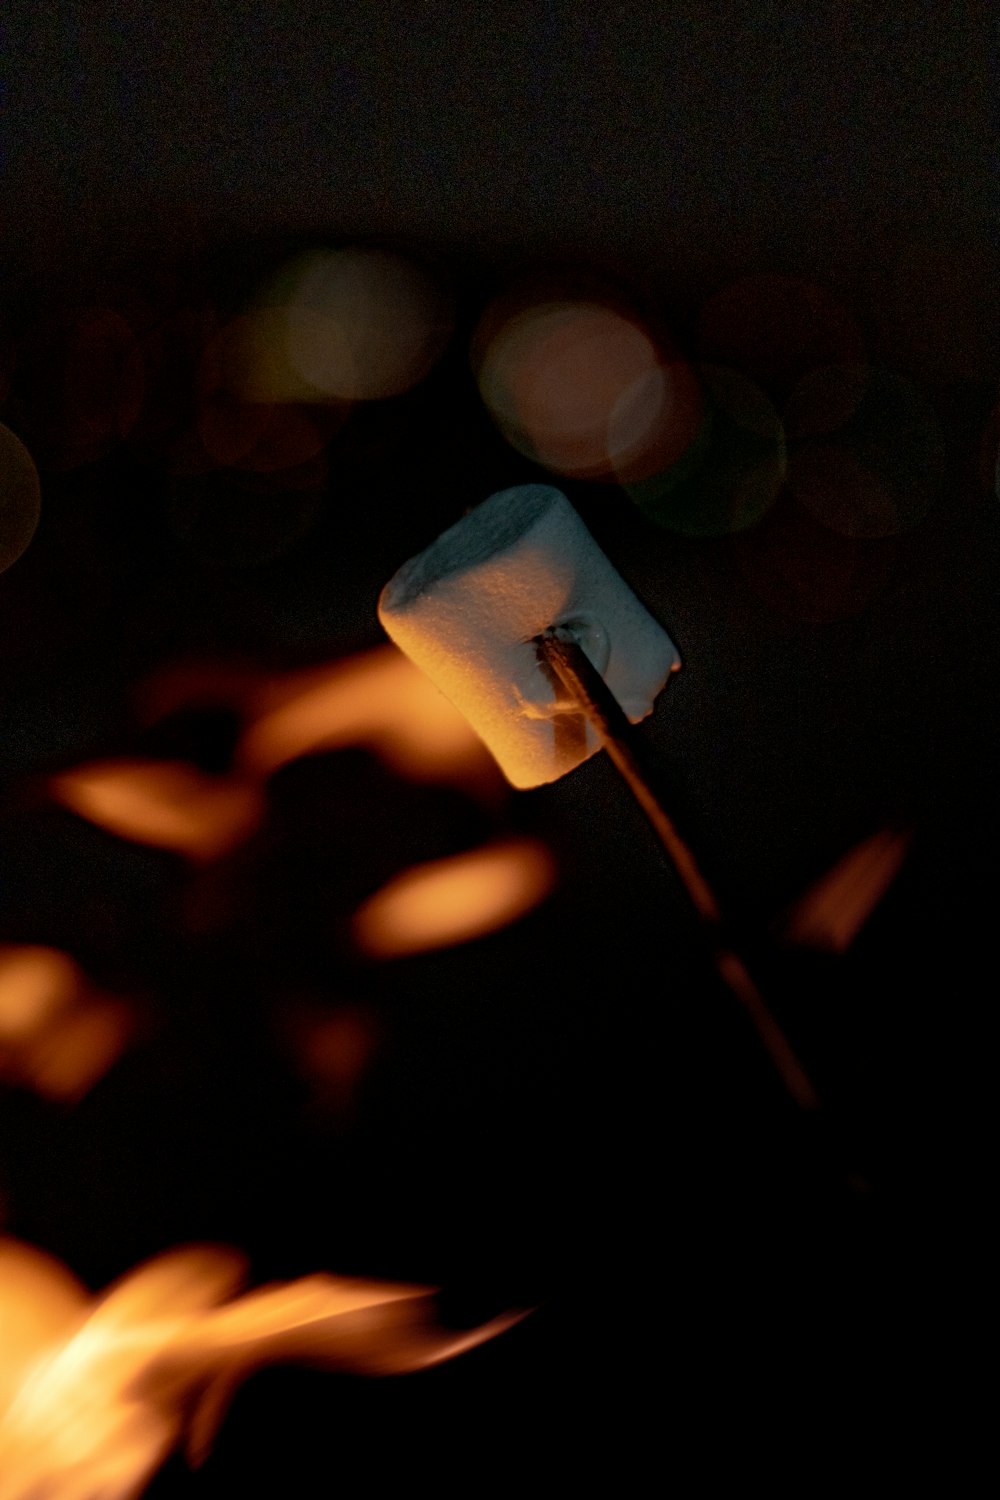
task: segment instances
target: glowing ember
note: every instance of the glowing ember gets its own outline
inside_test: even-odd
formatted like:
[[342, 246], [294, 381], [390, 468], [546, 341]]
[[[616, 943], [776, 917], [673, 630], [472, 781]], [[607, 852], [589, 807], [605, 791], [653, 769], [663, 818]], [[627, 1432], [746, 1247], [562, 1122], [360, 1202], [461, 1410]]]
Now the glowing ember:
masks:
[[365, 1374], [403, 1373], [444, 1361], [498, 1334], [517, 1319], [503, 1316], [466, 1334], [451, 1335], [435, 1327], [431, 1289], [318, 1275], [267, 1287], [230, 1301], [244, 1275], [244, 1262], [239, 1253], [224, 1247], [192, 1247], [169, 1252], [131, 1272], [94, 1304], [56, 1261], [14, 1241], [0, 1240], [0, 1312], [5, 1332], [0, 1359], [0, 1500], [135, 1500], [174, 1447], [184, 1444], [191, 1463], [205, 1458], [234, 1391], [253, 1370], [268, 1362], [299, 1361]]
[[259, 791], [238, 781], [210, 775], [184, 763], [118, 760], [77, 767], [54, 778], [51, 785], [57, 798], [73, 811], [123, 838], [185, 854], [195, 860], [212, 860], [248, 836], [260, 819], [263, 804]]
[[276, 680], [258, 699], [258, 714], [240, 748], [241, 761], [251, 770], [265, 774], [306, 753], [355, 745], [366, 745], [398, 773], [416, 780], [450, 780], [493, 775], [493, 761], [462, 715], [398, 649], [391, 645], [353, 656], [334, 665]]
[[373, 957], [390, 958], [455, 945], [497, 930], [518, 919], [542, 901], [554, 885], [556, 870], [550, 850], [534, 839], [510, 839], [449, 858], [417, 866], [401, 873], [370, 898], [355, 915], [353, 930], [358, 947]]

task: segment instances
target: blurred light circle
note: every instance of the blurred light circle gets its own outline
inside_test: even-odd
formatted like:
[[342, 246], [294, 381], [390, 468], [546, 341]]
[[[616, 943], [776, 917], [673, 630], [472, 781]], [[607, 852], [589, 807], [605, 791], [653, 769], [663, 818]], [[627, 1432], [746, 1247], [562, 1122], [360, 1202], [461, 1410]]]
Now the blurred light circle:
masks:
[[223, 352], [223, 371], [227, 387], [248, 402], [276, 404], [295, 402], [308, 403], [331, 400], [330, 393], [306, 378], [292, 361], [294, 355], [307, 351], [307, 358], [298, 362], [314, 367], [324, 355], [333, 364], [353, 372], [353, 355], [343, 327], [334, 319], [308, 308], [261, 307], [240, 316], [227, 327]]
[[197, 434], [211, 465], [265, 473], [295, 468], [318, 457], [334, 427], [313, 410], [294, 403], [287, 387], [272, 399], [261, 399], [261, 386], [253, 397], [248, 395], [242, 377], [245, 369], [241, 358], [253, 324], [251, 319], [238, 318], [221, 330], [205, 347], [199, 368]]
[[937, 501], [943, 481], [945, 451], [941, 427], [931, 401], [913, 383], [897, 373], [858, 365], [836, 365], [814, 372], [798, 385], [786, 404], [785, 419], [790, 445], [788, 483], [799, 501], [824, 525], [847, 537], [880, 538], [907, 531], [921, 523]]
[[649, 518], [666, 529], [691, 537], [720, 536], [754, 527], [774, 503], [785, 477], [787, 461], [784, 428], [772, 401], [757, 384], [738, 371], [710, 365], [699, 365], [696, 370], [707, 397], [707, 418], [697, 440], [678, 463], [644, 481], [624, 486], [630, 497]]
[[813, 370], [826, 365], [860, 362], [865, 358], [865, 340], [854, 313], [828, 289], [801, 278], [777, 274], [754, 274], [739, 279], [713, 295], [702, 308], [699, 319], [698, 351], [701, 360], [741, 371], [774, 396], [783, 397], [795, 384]]
[[7, 569], [23, 554], [31, 541], [39, 521], [41, 500], [39, 476], [34, 462], [26, 447], [10, 429], [0, 423], [0, 571]]
[[[349, 247], [300, 256], [285, 266], [266, 289], [255, 312], [246, 379], [266, 389], [281, 390], [286, 384], [292, 396], [273, 395], [271, 399], [363, 401], [393, 397], [410, 389], [428, 374], [450, 340], [454, 321], [451, 297], [425, 270], [400, 254], [379, 248]], [[308, 394], [296, 394], [296, 382]]]
[[[631, 481], [648, 476], [676, 460], [693, 441], [704, 417], [701, 392], [691, 370], [676, 354], [658, 345], [640, 323], [611, 306], [593, 302], [552, 301], [524, 307], [493, 330], [474, 339], [473, 356], [481, 396], [503, 436], [520, 452], [560, 474], [581, 479]], [[481, 329], [494, 321], [488, 313]]]

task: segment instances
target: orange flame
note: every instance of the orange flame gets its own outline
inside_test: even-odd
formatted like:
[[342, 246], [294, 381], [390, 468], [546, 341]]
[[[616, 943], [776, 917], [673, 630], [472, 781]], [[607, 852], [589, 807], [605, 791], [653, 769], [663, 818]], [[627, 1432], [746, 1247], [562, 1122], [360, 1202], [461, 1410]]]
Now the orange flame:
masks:
[[189, 1247], [168, 1252], [129, 1273], [95, 1304], [57, 1262], [16, 1241], [0, 1240], [0, 1318], [16, 1335], [0, 1347], [0, 1500], [135, 1500], [171, 1451], [183, 1442], [193, 1464], [206, 1457], [234, 1391], [253, 1370], [267, 1363], [296, 1360], [364, 1374], [404, 1373], [449, 1359], [509, 1328], [519, 1315], [504, 1315], [465, 1334], [452, 1335], [435, 1326], [431, 1288], [316, 1275], [266, 1287], [232, 1300], [246, 1269], [240, 1253], [225, 1247]]
[[121, 1001], [92, 989], [72, 959], [58, 950], [36, 945], [5, 945], [0, 948], [0, 1080], [26, 1085], [49, 1099], [72, 1102], [79, 1098], [103, 1075], [122, 1052], [133, 1024], [128, 1009]]
[[463, 717], [395, 646], [385, 645], [328, 666], [280, 678], [261, 692], [257, 704], [259, 716], [248, 731], [241, 747], [241, 762], [259, 774], [267, 774], [290, 760], [317, 750], [364, 744], [380, 755], [394, 771], [417, 780], [493, 778], [494, 761]]
[[260, 781], [286, 763], [315, 751], [367, 746], [395, 772], [413, 780], [465, 784], [489, 795], [504, 787], [494, 761], [462, 716], [394, 645], [385, 645], [326, 666], [269, 677], [246, 668], [207, 663], [180, 665], [157, 675], [144, 689], [139, 711], [146, 722], [194, 703], [222, 703], [245, 710], [249, 723], [238, 749], [239, 774], [227, 777], [205, 773], [185, 762], [117, 758], [72, 768], [51, 778], [49, 786], [57, 800], [82, 817], [125, 839], [181, 853], [196, 861], [212, 861], [236, 846], [258, 826], [265, 806]]
[[503, 928], [528, 912], [548, 894], [555, 881], [555, 862], [547, 847], [535, 839], [521, 838], [500, 841], [445, 859], [425, 863], [400, 873], [371, 897], [355, 914], [352, 933], [359, 948], [374, 958], [398, 957], [458, 944]]
[[72, 811], [122, 837], [138, 842], [182, 853], [195, 860], [212, 860], [240, 842], [257, 826], [263, 809], [259, 790], [235, 780], [210, 775], [182, 762], [158, 762], [122, 759], [83, 765], [54, 777], [51, 784], [57, 798]]

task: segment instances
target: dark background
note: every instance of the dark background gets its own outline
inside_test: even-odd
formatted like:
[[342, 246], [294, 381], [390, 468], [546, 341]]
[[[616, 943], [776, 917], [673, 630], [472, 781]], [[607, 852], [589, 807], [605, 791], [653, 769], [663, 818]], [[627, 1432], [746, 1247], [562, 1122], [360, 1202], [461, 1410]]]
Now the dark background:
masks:
[[[904, 1390], [931, 1427], [968, 1376], [987, 1147], [996, 829], [997, 536], [991, 419], [999, 373], [994, 20], [985, 6], [654, 5], [451, 7], [360, 4], [15, 7], [9, 19], [3, 313], [11, 374], [2, 417], [40, 457], [44, 514], [31, 548], [0, 580], [4, 776], [0, 937], [65, 947], [100, 981], [142, 994], [156, 1025], [71, 1112], [8, 1088], [0, 1099], [0, 1186], [7, 1230], [54, 1251], [96, 1288], [168, 1245], [213, 1237], [248, 1250], [257, 1280], [327, 1269], [444, 1285], [456, 1322], [517, 1304], [541, 1309], [503, 1340], [436, 1372], [379, 1383], [299, 1372], [259, 1376], [245, 1389], [204, 1472], [165, 1471], [158, 1495], [304, 1489], [314, 1461], [348, 1494], [430, 1482], [477, 1494], [491, 1476], [568, 1488], [595, 1474], [628, 1494], [648, 1463], [665, 1473], [735, 1457], [763, 1475], [780, 1473], [790, 1434], [817, 1418], [829, 1445], [887, 1425], [888, 1392]], [[902, 535], [852, 541], [805, 522], [790, 499], [762, 538], [689, 540], [651, 526], [612, 487], [565, 486], [609, 554], [678, 641], [685, 665], [642, 733], [771, 999], [829, 1102], [822, 1124], [797, 1117], [730, 1001], [709, 977], [673, 879], [602, 757], [554, 787], [510, 797], [492, 811], [396, 781], [359, 751], [312, 758], [277, 773], [264, 835], [210, 878], [172, 856], [118, 841], [32, 794], [39, 775], [107, 754], [176, 754], [224, 767], [235, 728], [222, 712], [142, 731], [133, 714], [137, 685], [163, 663], [220, 656], [269, 670], [326, 661], [381, 640], [373, 603], [392, 571], [479, 498], [539, 472], [503, 444], [480, 405], [465, 352], [475, 319], [511, 274], [554, 259], [619, 277], [698, 355], [699, 309], [734, 278], [771, 271], [830, 287], [858, 318], [871, 362], [903, 378], [929, 402], [947, 455], [934, 506]], [[441, 364], [411, 393], [355, 410], [328, 449], [328, 478], [297, 533], [209, 536], [177, 526], [177, 501], [155, 452], [124, 446], [67, 471], [44, 463], [45, 335], [54, 313], [139, 295], [146, 310], [209, 302], [235, 311], [256, 275], [289, 247], [374, 239], [429, 255], [456, 295], [459, 329]], [[327, 938], [329, 920], [399, 867], [476, 843], [499, 828], [525, 829], [550, 841], [564, 875], [553, 900], [506, 933], [445, 953], [360, 971]], [[914, 831], [903, 872], [845, 957], [771, 947], [777, 916], [853, 843], [888, 824]], [[272, 1036], [289, 995], [375, 1014], [384, 1046], [350, 1120], [318, 1114]]]

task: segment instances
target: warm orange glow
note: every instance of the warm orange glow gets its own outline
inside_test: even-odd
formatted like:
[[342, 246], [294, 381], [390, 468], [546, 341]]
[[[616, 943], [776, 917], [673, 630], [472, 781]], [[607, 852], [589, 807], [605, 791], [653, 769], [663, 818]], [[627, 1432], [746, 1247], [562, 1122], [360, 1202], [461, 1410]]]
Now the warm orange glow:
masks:
[[122, 1001], [93, 990], [71, 958], [58, 950], [34, 945], [0, 946], [0, 1080], [27, 1086], [48, 1098], [70, 1103], [80, 1098], [110, 1067], [123, 1050], [133, 1025], [129, 1009]]
[[110, 998], [91, 997], [62, 1019], [58, 1027], [38, 1041], [31, 1051], [30, 1061], [25, 1070], [26, 1077], [38, 1093], [51, 1099], [74, 1102], [84, 1095], [109, 1069], [122, 1052], [132, 1029], [130, 1014], [125, 1004]]
[[395, 877], [365, 903], [355, 915], [353, 930], [359, 949], [374, 957], [391, 958], [458, 944], [502, 928], [526, 914], [543, 900], [555, 884], [555, 862], [549, 850], [537, 840], [522, 838], [494, 843], [453, 857], [416, 866]]
[[58, 950], [38, 945], [4, 945], [0, 950], [0, 1046], [25, 1039], [37, 1034], [76, 998], [82, 982], [78, 967], [67, 955]]
[[495, 779], [494, 761], [461, 714], [396, 647], [387, 645], [325, 667], [280, 678], [261, 692], [257, 704], [257, 715], [240, 748], [241, 763], [258, 774], [266, 774], [300, 755], [352, 745], [366, 745], [398, 773], [417, 780], [460, 780], [467, 776]]
[[209, 660], [192, 660], [167, 665], [155, 672], [140, 685], [136, 705], [141, 723], [148, 725], [179, 710], [202, 706], [239, 708], [260, 692], [264, 675], [259, 669], [240, 662], [217, 662]]
[[481, 394], [502, 433], [514, 447], [559, 473], [581, 478], [632, 481], [653, 475], [674, 463], [693, 441], [704, 418], [703, 400], [691, 370], [677, 357], [658, 346], [649, 332], [634, 318], [601, 303], [557, 301], [527, 306], [508, 319], [489, 339], [476, 359]]
[[28, 1373], [41, 1353], [74, 1330], [88, 1301], [88, 1294], [59, 1261], [11, 1238], [0, 1235], [0, 1423]]
[[13, 1335], [0, 1346], [0, 1500], [135, 1500], [173, 1449], [184, 1442], [191, 1462], [205, 1458], [236, 1387], [258, 1366], [277, 1361], [303, 1361], [366, 1374], [403, 1373], [448, 1359], [508, 1328], [517, 1317], [504, 1316], [463, 1335], [451, 1336], [435, 1327], [432, 1291], [428, 1288], [317, 1275], [267, 1287], [231, 1301], [246, 1269], [239, 1253], [224, 1247], [194, 1247], [171, 1251], [129, 1273], [103, 1298], [93, 1304], [58, 1263], [15, 1241], [0, 1240], [0, 1310]]
[[83, 817], [126, 839], [185, 854], [195, 860], [212, 860], [242, 840], [257, 826], [263, 809], [260, 791], [241, 782], [204, 773], [185, 763], [119, 760], [81, 766], [54, 777], [51, 786], [58, 800]]
[[911, 842], [911, 834], [882, 830], [849, 850], [798, 902], [784, 925], [784, 935], [789, 942], [840, 953], [846, 951], [887, 891], [901, 868]]

